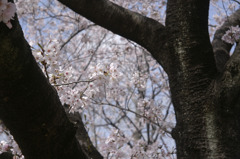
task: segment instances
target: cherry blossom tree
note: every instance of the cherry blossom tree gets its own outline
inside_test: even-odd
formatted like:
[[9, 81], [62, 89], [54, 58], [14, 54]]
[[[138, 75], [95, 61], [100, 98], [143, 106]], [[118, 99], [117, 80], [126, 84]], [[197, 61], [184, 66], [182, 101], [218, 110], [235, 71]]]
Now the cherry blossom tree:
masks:
[[[132, 0], [125, 1], [117, 0], [61, 0], [57, 1], [39, 0], [17, 0], [14, 5], [13, 1], [0, 0], [0, 74], [0, 100], [0, 133], [6, 136], [6, 140], [0, 141], [0, 153], [18, 158], [168, 158], [236, 158], [240, 156], [239, 143], [239, 121], [238, 80], [239, 74], [238, 58], [239, 50], [238, 41], [240, 36], [238, 1], [182, 0], [178, 1], [150, 0], [152, 1]], [[210, 17], [207, 15], [210, 9]]]

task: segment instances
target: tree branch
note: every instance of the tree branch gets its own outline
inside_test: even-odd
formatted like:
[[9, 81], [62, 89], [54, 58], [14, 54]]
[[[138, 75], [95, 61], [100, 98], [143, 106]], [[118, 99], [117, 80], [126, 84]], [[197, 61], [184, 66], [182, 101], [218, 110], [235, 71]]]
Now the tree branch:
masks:
[[82, 120], [82, 118], [80, 114], [75, 112], [73, 113], [69, 113], [69, 109], [68, 105], [64, 105], [65, 112], [66, 112], [68, 117], [73, 124], [77, 127], [76, 137], [78, 140], [84, 152], [88, 157], [90, 159], [100, 159], [104, 158], [102, 156], [93, 145], [84, 126], [84, 124]]
[[[237, 98], [239, 98], [240, 89], [239, 85], [240, 87], [240, 44], [238, 44], [235, 49], [234, 53], [233, 54], [227, 62], [225, 67], [224, 71], [219, 78], [216, 83], [218, 85], [214, 88], [219, 88], [216, 90], [216, 94], [218, 94], [218, 96], [219, 100], [224, 99], [224, 102], [222, 100], [222, 104], [223, 106], [225, 102], [226, 107], [227, 106], [229, 106], [228, 110], [232, 109], [235, 105], [230, 104], [237, 101], [233, 101]], [[239, 100], [239, 105], [237, 105], [240, 113], [240, 106], [239, 108], [240, 102]], [[224, 96], [224, 98], [222, 97], [221, 99], [219, 96]]]
[[236, 0], [231, 0], [239, 4], [240, 6], [240, 2]]
[[[233, 54], [227, 62], [226, 64], [223, 72], [216, 81], [215, 83], [214, 90], [215, 99], [213, 100], [216, 106], [214, 109], [216, 109], [215, 113], [216, 118], [215, 121], [218, 128], [215, 130], [224, 130], [218, 133], [219, 136], [222, 136], [222, 142], [227, 145], [233, 145], [237, 149], [228, 148], [227, 146], [225, 152], [229, 153], [229, 158], [236, 158], [240, 155], [240, 148], [236, 145], [240, 145], [240, 141], [235, 139], [240, 138], [240, 100], [239, 96], [240, 92], [240, 45], [238, 44]], [[231, 157], [230, 156], [231, 154], [233, 156]]]
[[227, 43], [223, 41], [222, 42], [222, 37], [226, 32], [232, 26], [240, 25], [240, 10], [239, 8], [236, 12], [229, 17], [228, 17], [226, 21], [215, 33], [214, 38], [212, 44], [215, 58], [216, 64], [217, 67], [220, 72], [223, 71], [224, 66], [229, 59], [230, 57], [230, 51], [232, 47], [232, 44]]
[[151, 52], [152, 56], [163, 66], [165, 70], [167, 70], [168, 60], [165, 58], [170, 58], [165, 51], [164, 47], [166, 39], [166, 34], [165, 27], [160, 23], [155, 20], [146, 17], [137, 13], [124, 8], [117, 5], [107, 0], [57, 0], [62, 3], [71, 9], [75, 12], [83, 16], [97, 24], [113, 32], [114, 33], [124, 37], [133, 41], [144, 47]]

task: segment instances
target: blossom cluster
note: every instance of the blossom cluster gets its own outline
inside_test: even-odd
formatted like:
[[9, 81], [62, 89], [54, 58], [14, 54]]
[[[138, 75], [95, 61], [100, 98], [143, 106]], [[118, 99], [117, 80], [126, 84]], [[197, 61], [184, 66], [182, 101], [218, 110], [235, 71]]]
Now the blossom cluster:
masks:
[[144, 91], [146, 88], [146, 80], [148, 77], [147, 75], [143, 75], [139, 74], [141, 73], [135, 72], [132, 77], [131, 81], [134, 83], [135, 87], [139, 89], [140, 91]]
[[112, 63], [108, 64], [98, 63], [98, 64], [89, 68], [89, 78], [92, 82], [89, 84], [89, 88], [86, 92], [86, 95], [91, 98], [102, 98], [106, 95], [102, 92], [106, 92], [106, 88], [110, 91], [105, 94], [112, 97], [117, 98], [118, 95], [122, 94], [121, 89], [118, 89], [118, 85], [117, 83], [122, 76], [122, 74], [118, 67], [119, 66], [115, 63]]
[[108, 154], [108, 157], [115, 159], [123, 159], [127, 158], [136, 159], [154, 158], [158, 158], [161, 156], [168, 157], [172, 158], [169, 156], [175, 153], [175, 149], [169, 150], [171, 151], [166, 151], [161, 145], [160, 143], [156, 142], [153, 143], [149, 145], [146, 141], [141, 140], [135, 141], [130, 138], [126, 137], [120, 130], [113, 130], [112, 132], [101, 145], [101, 152]]
[[38, 49], [34, 50], [33, 54], [35, 58], [40, 65], [43, 71], [51, 84], [56, 87], [57, 90], [61, 100], [62, 104], [66, 104], [72, 107], [71, 111], [78, 111], [83, 107], [84, 103], [84, 98], [82, 98], [82, 92], [81, 90], [73, 89], [71, 88], [73, 84], [78, 79], [76, 79], [78, 72], [72, 67], [63, 68], [62, 65], [64, 65], [63, 62], [65, 57], [61, 57], [59, 43], [57, 40], [50, 40], [49, 43], [43, 46], [39, 44], [40, 50]]
[[[63, 62], [65, 57], [61, 57], [59, 43], [57, 40], [51, 40], [49, 43], [43, 46], [39, 44], [40, 49], [35, 49], [33, 53], [34, 56], [52, 85], [56, 87], [61, 100], [62, 104], [66, 104], [70, 106], [70, 112], [81, 112], [84, 107], [89, 104], [89, 100], [94, 99], [99, 99], [107, 97], [114, 97], [115, 99], [119, 97], [119, 95], [124, 94], [124, 90], [118, 87], [118, 82], [122, 75], [117, 63], [97, 63], [99, 64], [89, 66], [89, 68], [83, 80], [79, 80], [78, 76], [79, 77], [83, 77], [84, 73], [78, 71], [70, 65], [67, 67], [63, 67], [64, 63]], [[83, 87], [80, 83], [81, 82], [85, 83]]]
[[20, 149], [15, 141], [13, 137], [8, 130], [4, 125], [0, 119], [0, 133], [2, 136], [3, 137], [4, 135], [8, 135], [8, 139], [6, 140], [0, 140], [0, 154], [4, 152], [9, 152], [13, 154], [14, 158], [15, 159], [24, 159], [24, 156], [22, 154]]
[[[77, 72], [72, 69], [74, 68], [70, 67], [71, 70], [65, 70], [63, 76], [64, 74], [65, 79], [62, 81], [66, 83], [68, 82], [71, 85], [66, 85], [58, 86], [57, 88], [60, 99], [63, 104], [67, 104], [71, 106], [70, 112], [82, 112], [82, 109], [89, 105], [91, 100], [100, 99], [111, 97], [114, 98], [118, 98], [120, 94], [124, 94], [124, 91], [120, 88], [118, 86], [117, 82], [122, 75], [121, 71], [118, 68], [117, 64], [113, 63], [107, 64], [100, 64], [100, 63], [94, 66], [90, 66], [89, 70], [87, 71], [88, 75], [84, 81], [79, 81], [78, 82], [76, 78], [73, 77], [77, 77]], [[82, 87], [74, 87], [77, 86], [82, 82], [86, 85]], [[71, 83], [75, 83], [73, 87]], [[71, 81], [70, 77], [72, 77]]]
[[237, 24], [237, 26], [233, 27], [235, 26], [231, 26], [229, 30], [223, 35], [222, 40], [228, 43], [233, 44], [236, 42], [238, 42], [240, 38], [240, 28]]
[[161, 113], [162, 115], [160, 108], [155, 105], [154, 100], [150, 99], [146, 99], [146, 98], [144, 99], [140, 99], [138, 102], [138, 108], [142, 114], [144, 116], [148, 119], [152, 121], [156, 121], [161, 120], [161, 116], [162, 118]]
[[0, 142], [0, 154], [4, 152], [9, 152], [13, 154], [14, 155], [14, 159], [24, 159], [24, 157], [21, 152], [21, 151], [18, 146], [16, 142], [14, 141], [12, 135], [11, 137], [11, 141], [7, 141], [7, 142], [3, 140], [1, 141]]
[[12, 27], [12, 25], [10, 21], [14, 16], [14, 15], [16, 11], [16, 5], [13, 3], [9, 2], [6, 0], [0, 0], [0, 22], [4, 22], [10, 30]]
[[122, 132], [118, 130], [114, 130], [109, 136], [106, 140], [104, 144], [103, 142], [102, 148], [101, 146], [102, 151], [106, 152], [110, 155], [108, 156], [112, 156], [112, 158], [124, 158], [128, 157], [127, 153], [125, 152], [124, 151], [124, 147], [123, 147], [128, 141], [128, 139], [124, 137]]

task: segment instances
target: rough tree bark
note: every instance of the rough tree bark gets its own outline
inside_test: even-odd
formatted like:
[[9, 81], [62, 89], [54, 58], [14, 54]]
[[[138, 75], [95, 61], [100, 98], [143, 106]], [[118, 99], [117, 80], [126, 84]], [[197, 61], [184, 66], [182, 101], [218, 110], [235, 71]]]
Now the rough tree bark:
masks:
[[87, 136], [87, 133], [83, 125], [77, 128], [69, 121], [55, 89], [51, 86], [39, 67], [31, 53], [30, 47], [23, 36], [22, 30], [16, 17], [15, 17], [13, 22], [13, 29], [8, 29], [5, 24], [1, 23], [0, 26], [0, 105], [0, 117], [4, 122], [19, 145], [26, 159], [58, 159], [63, 158], [78, 159], [93, 158], [98, 159], [103, 157], [100, 154], [92, 145], [90, 140], [86, 140], [79, 143], [75, 136], [77, 130], [78, 134], [78, 138]]
[[[208, 29], [208, 20], [209, 0], [168, 0], [166, 22], [165, 26], [156, 21], [125, 9], [106, 0], [58, 0], [63, 4], [97, 24], [115, 33], [131, 40], [146, 48], [160, 64], [168, 74], [173, 103], [176, 114], [177, 126], [172, 130], [172, 135], [176, 142], [178, 158], [188, 159], [197, 158], [220, 159], [227, 158], [236, 159], [240, 157], [240, 102], [239, 98], [240, 88], [240, 46], [236, 47], [234, 54], [230, 58], [229, 51], [232, 46], [222, 42], [221, 37], [228, 28], [228, 26], [240, 24], [240, 15], [239, 10], [234, 14], [228, 20], [216, 33], [212, 45], [209, 38]], [[73, 156], [68, 158], [87, 157], [86, 152], [80, 148], [74, 136], [75, 132], [65, 115], [55, 91], [46, 80], [37, 66], [31, 54], [30, 49], [23, 37], [20, 26], [14, 21], [14, 30], [9, 30], [1, 23], [0, 28], [0, 116], [9, 128], [19, 144], [25, 156], [29, 158], [42, 155], [38, 158], [53, 158], [69, 153]]]

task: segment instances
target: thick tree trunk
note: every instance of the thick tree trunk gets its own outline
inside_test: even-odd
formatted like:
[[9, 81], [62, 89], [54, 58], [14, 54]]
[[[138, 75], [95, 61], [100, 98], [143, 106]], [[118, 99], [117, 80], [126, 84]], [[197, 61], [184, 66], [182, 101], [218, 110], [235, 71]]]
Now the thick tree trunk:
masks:
[[[234, 86], [233, 97], [229, 97], [227, 94], [229, 90], [223, 90], [229, 88], [229, 85], [221, 89], [219, 88], [224, 87], [222, 82], [219, 83], [220, 76], [217, 72], [215, 64], [213, 50], [209, 40], [208, 27], [208, 14], [209, 0], [193, 1], [179, 0], [181, 1], [168, 0], [166, 27], [168, 28], [169, 34], [170, 35], [168, 41], [170, 45], [169, 52], [173, 57], [171, 69], [169, 74], [169, 79], [174, 107], [175, 109], [177, 124], [172, 134], [176, 142], [178, 158], [196, 158], [203, 159], [240, 158], [240, 142], [239, 119], [237, 119], [239, 115], [239, 110], [230, 105], [238, 105], [239, 90], [238, 86]], [[232, 80], [230, 79], [220, 79], [223, 80]]]
[[[211, 139], [215, 137], [215, 133], [209, 131], [213, 125], [211, 117], [213, 116], [211, 107], [213, 107], [209, 101], [209, 97], [211, 97], [211, 91], [208, 90], [213, 88], [211, 83], [216, 74], [215, 64], [207, 30], [208, 12], [204, 12], [203, 16], [202, 10], [208, 11], [208, 1], [204, 0], [196, 4], [186, 1], [168, 1], [167, 12], [166, 27], [169, 28], [169, 42], [170, 44], [169, 51], [173, 57], [171, 69], [169, 75], [169, 80], [171, 89], [172, 99], [174, 105], [176, 116], [177, 124], [172, 134], [176, 142], [177, 148], [177, 154], [178, 158], [215, 158], [218, 153], [212, 145], [215, 141]], [[213, 137], [208, 137], [210, 132]]]
[[[34, 57], [32, 56], [30, 47], [24, 38], [22, 31], [17, 19], [16, 17], [13, 23], [13, 29], [9, 30], [2, 22], [0, 25], [0, 104], [0, 117], [4, 122], [19, 145], [26, 159], [59, 159], [61, 158], [80, 159], [88, 158], [88, 154], [84, 153], [75, 136], [76, 130], [73, 125], [68, 119], [62, 106], [56, 91], [49, 83], [35, 61]], [[98, 153], [95, 158], [102, 158], [102, 156]], [[92, 147], [87, 145], [90, 152]], [[83, 132], [86, 132], [83, 126]]]

